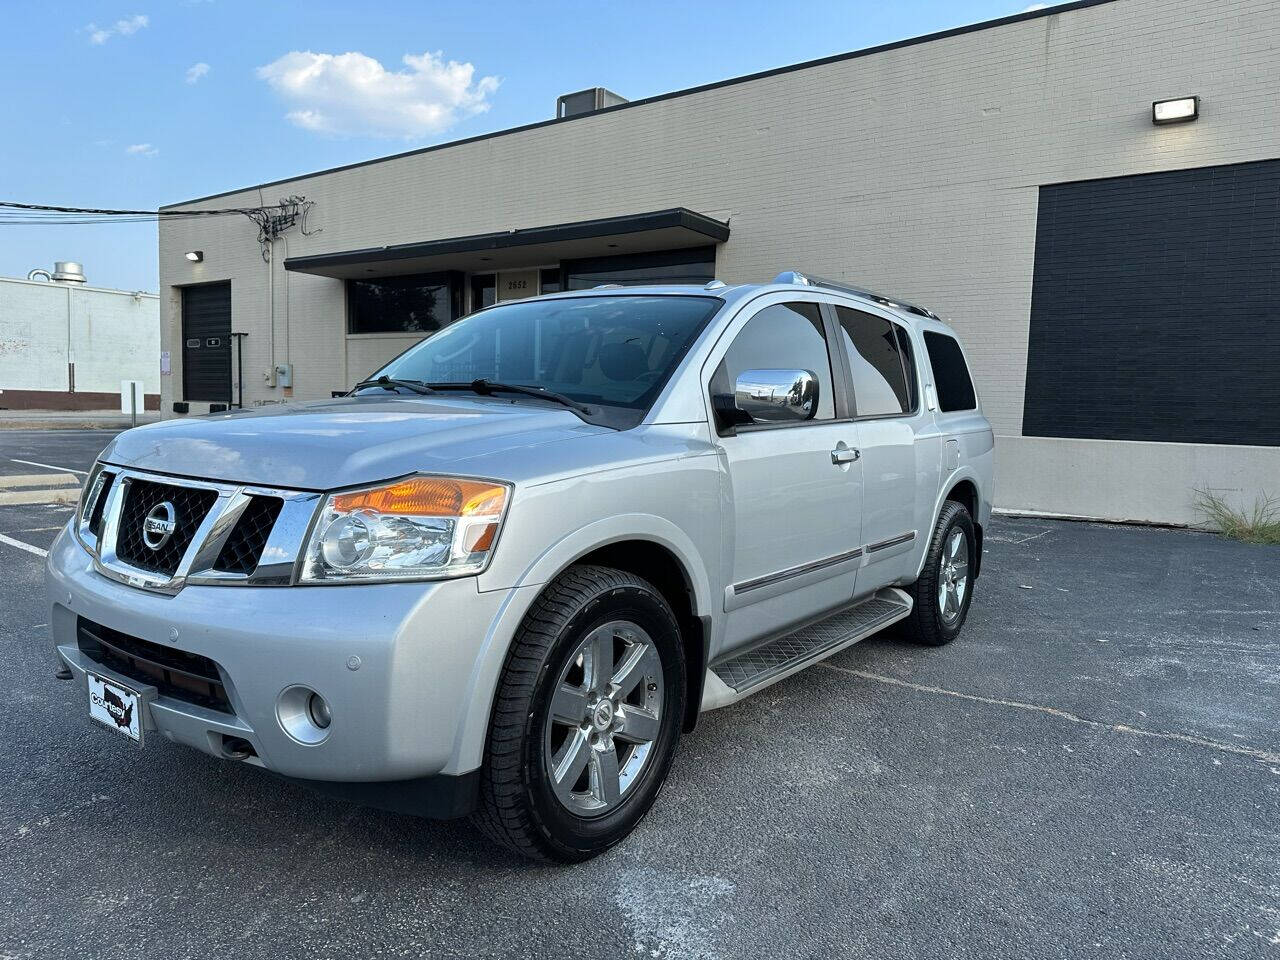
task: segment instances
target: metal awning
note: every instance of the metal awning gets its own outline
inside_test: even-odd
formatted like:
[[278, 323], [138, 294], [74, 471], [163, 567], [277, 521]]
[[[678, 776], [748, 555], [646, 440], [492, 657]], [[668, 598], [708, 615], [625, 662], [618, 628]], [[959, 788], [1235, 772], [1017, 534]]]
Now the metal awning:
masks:
[[475, 272], [555, 264], [566, 259], [661, 251], [703, 246], [728, 240], [729, 224], [681, 207], [654, 212], [395, 245], [288, 258], [283, 262], [286, 270], [337, 278], [361, 278], [369, 275], [388, 276], [455, 270]]

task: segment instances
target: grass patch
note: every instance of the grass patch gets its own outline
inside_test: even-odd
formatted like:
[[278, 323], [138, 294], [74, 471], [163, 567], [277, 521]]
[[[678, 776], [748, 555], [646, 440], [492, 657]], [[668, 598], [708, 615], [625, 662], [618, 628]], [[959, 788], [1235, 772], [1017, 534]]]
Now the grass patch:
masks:
[[1280, 499], [1269, 497], [1264, 493], [1257, 497], [1251, 507], [1234, 507], [1221, 496], [1211, 491], [1197, 489], [1195, 506], [1204, 515], [1211, 528], [1229, 538], [1248, 543], [1274, 545], [1280, 545]]

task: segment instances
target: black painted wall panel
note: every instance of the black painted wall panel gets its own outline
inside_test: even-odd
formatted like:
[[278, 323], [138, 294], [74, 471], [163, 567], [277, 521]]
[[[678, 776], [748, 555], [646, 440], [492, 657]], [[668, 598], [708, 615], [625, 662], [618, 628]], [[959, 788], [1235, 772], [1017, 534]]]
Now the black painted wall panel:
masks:
[[1258, 162], [1040, 187], [1023, 433], [1034, 436], [1238, 444], [1280, 445], [1280, 159]]

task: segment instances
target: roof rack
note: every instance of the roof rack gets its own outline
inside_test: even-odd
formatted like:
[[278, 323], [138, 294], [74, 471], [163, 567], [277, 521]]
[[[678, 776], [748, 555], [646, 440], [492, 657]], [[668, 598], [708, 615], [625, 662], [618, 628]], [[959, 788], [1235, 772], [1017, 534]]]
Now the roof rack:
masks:
[[804, 285], [830, 289], [852, 294], [872, 301], [881, 305], [902, 310], [920, 316], [937, 320], [941, 320], [934, 312], [926, 308], [848, 284], [811, 276], [795, 271], [785, 271], [775, 278], [774, 283]]

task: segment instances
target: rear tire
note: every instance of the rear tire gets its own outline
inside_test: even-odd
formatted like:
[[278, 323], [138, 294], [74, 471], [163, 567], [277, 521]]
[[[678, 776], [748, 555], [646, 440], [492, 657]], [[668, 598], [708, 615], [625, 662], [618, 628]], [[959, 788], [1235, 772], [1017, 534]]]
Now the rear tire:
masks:
[[641, 578], [613, 568], [583, 565], [570, 568], [549, 585], [527, 614], [511, 646], [498, 686], [488, 734], [475, 822], [493, 841], [533, 859], [576, 863], [596, 856], [624, 839], [650, 809], [666, 778], [680, 735], [686, 692], [685, 661], [676, 618], [660, 592]]
[[966, 507], [955, 501], [946, 501], [936, 524], [920, 577], [907, 589], [914, 601], [912, 613], [903, 621], [905, 633], [911, 641], [924, 645], [939, 646], [949, 643], [957, 637], [963, 628], [972, 598], [974, 577], [976, 541], [973, 521]]

